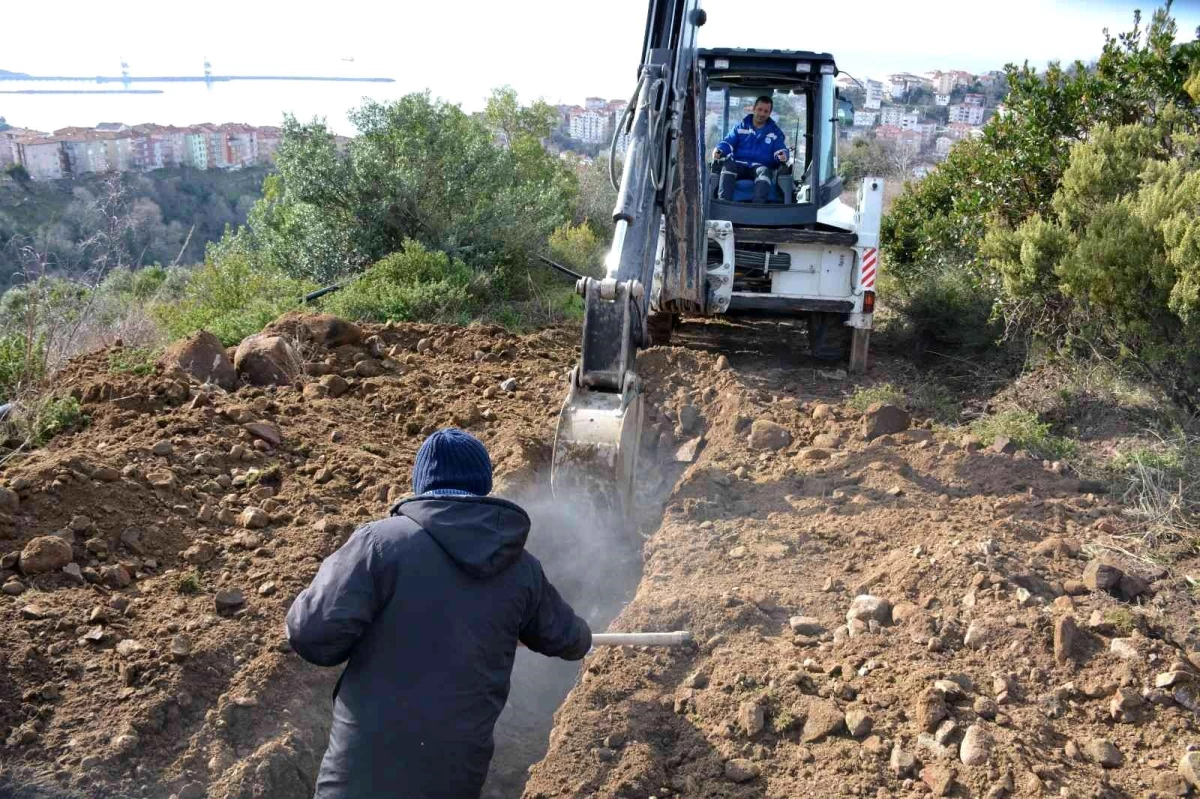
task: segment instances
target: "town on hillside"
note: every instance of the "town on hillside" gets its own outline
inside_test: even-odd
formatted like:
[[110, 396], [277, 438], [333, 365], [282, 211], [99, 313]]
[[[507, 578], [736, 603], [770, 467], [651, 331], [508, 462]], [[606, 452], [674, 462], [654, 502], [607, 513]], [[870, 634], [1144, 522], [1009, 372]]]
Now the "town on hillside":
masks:
[[76, 178], [91, 174], [137, 171], [184, 167], [202, 170], [234, 170], [272, 162], [282, 137], [281, 128], [233, 123], [216, 125], [207, 123], [180, 127], [146, 123], [132, 126], [121, 123], [102, 123], [92, 128], [68, 127], [49, 133], [4, 125], [0, 118], [0, 173], [15, 167], [22, 167], [32, 180], [42, 181]]
[[[0, 175], [12, 167], [23, 167], [31, 179], [40, 181], [73, 178], [93, 173], [139, 171], [178, 167], [226, 171], [273, 162], [282, 134], [278, 127], [257, 127], [239, 123], [201, 124], [181, 127], [153, 124], [102, 123], [93, 128], [71, 127], [47, 133], [4, 125], [0, 118]], [[837, 80], [842, 96], [851, 101], [855, 112], [840, 125], [839, 136], [846, 142], [867, 138], [881, 142], [896, 156], [905, 177], [920, 177], [947, 155], [956, 140], [982, 135], [982, 126], [994, 115], [1003, 113], [1007, 87], [1004, 72], [992, 71], [980, 75], [956, 70], [918, 74], [896, 72], [881, 80], [869, 79], [861, 83], [843, 72]], [[588, 160], [606, 150], [629, 102], [588, 96], [582, 105], [558, 104], [559, 124], [545, 144], [553, 150]], [[708, 137], [723, 137], [724, 96], [710, 91], [705, 112]], [[780, 103], [776, 106], [774, 117], [788, 116], [802, 126], [803, 115], [796, 104]], [[748, 111], [738, 97], [738, 108], [730, 108], [730, 122]], [[624, 135], [617, 141], [617, 153], [625, 152]], [[338, 136], [337, 143], [343, 147], [349, 138]], [[791, 138], [803, 128], [786, 131]]]

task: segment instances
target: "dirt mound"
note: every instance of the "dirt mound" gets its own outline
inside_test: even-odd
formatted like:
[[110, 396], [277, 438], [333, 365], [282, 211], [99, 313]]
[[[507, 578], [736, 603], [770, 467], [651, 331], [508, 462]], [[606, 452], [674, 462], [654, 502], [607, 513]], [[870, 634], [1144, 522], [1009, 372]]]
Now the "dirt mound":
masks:
[[[580, 684], [557, 715], [548, 757], [533, 769], [525, 797], [746, 797], [947, 795], [966, 796], [1180, 796], [1179, 761], [1197, 731], [1195, 603], [1186, 581], [1150, 564], [1123, 559], [1117, 550], [1126, 528], [1118, 507], [1088, 492], [1093, 487], [1023, 454], [990, 453], [933, 431], [930, 423], [865, 441], [862, 415], [837, 402], [838, 381], [796, 385], [796, 370], [778, 367], [775, 352], [730, 354], [734, 369], [723, 372], [709, 353], [655, 349], [643, 355], [660, 410], [657, 431], [703, 437], [700, 453], [673, 488], [662, 525], [647, 541], [644, 577], [636, 597], [612, 626], [618, 630], [693, 630], [700, 645], [694, 650], [603, 650], [589, 657]], [[752, 446], [758, 423], [782, 427], [791, 442], [781, 448]]]
[[[82, 400], [88, 427], [6, 467], [0, 479], [17, 497], [0, 512], [1, 585], [0, 690], [0, 792], [84, 796], [309, 796], [328, 723], [328, 707], [312, 700], [328, 695], [337, 671], [312, 669], [288, 651], [280, 622], [292, 599], [356, 524], [385, 514], [389, 504], [408, 492], [412, 457], [424, 434], [453, 423], [477, 434], [493, 454], [500, 489], [536, 480], [548, 462], [553, 428], [576, 335], [555, 329], [519, 338], [500, 329], [408, 325], [365, 328], [363, 343], [327, 349], [314, 339], [301, 346], [305, 375], [290, 385], [225, 391], [161, 371], [147, 378], [111, 372], [109, 351], [74, 362], [62, 375], [64, 388]], [[24, 574], [14, 554], [41, 535], [68, 543], [73, 563], [47, 574]]]

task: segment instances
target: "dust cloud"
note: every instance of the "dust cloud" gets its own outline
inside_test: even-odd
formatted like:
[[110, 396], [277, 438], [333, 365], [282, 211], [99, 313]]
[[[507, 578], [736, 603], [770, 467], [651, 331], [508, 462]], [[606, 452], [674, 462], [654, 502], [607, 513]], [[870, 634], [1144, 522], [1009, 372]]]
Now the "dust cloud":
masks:
[[[634, 530], [624, 529], [610, 512], [592, 507], [585, 501], [567, 503], [553, 496], [548, 486], [539, 486], [508, 497], [528, 511], [532, 525], [526, 549], [540, 560], [549, 579], [580, 616], [587, 620], [593, 631], [603, 631], [633, 596], [642, 575], [641, 536]], [[580, 664], [544, 657], [519, 647], [513, 673], [510, 697], [495, 729], [496, 750], [483, 794], [484, 799], [508, 799], [519, 796], [526, 780], [528, 767], [544, 756], [555, 710], [561, 705], [579, 675]]]

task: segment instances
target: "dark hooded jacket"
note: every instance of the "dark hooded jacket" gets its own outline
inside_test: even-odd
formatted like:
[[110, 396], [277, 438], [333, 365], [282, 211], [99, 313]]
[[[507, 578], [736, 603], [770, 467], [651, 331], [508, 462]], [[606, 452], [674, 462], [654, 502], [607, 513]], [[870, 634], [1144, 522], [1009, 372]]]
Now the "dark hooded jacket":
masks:
[[522, 508], [500, 499], [470, 497], [419, 497], [398, 503], [388, 519], [360, 526], [340, 549], [324, 561], [312, 583], [296, 599], [286, 617], [291, 646], [305, 660], [326, 667], [348, 662], [335, 691], [333, 722], [316, 789], [318, 799], [401, 797], [405, 799], [468, 799], [479, 796], [493, 752], [493, 727], [507, 699], [518, 640], [533, 651], [570, 660], [580, 660], [591, 647], [591, 631], [548, 581], [538, 560], [523, 549], [531, 522]]

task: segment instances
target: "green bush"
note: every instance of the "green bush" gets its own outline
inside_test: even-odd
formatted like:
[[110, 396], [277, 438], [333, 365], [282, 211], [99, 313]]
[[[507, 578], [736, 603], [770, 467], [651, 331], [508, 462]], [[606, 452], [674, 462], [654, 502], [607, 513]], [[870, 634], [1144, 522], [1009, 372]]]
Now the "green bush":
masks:
[[122, 374], [130, 374], [138, 376], [148, 376], [154, 372], [157, 351], [149, 348], [124, 347], [110, 351], [108, 358], [108, 367], [110, 372]]
[[265, 265], [247, 245], [244, 236], [234, 235], [209, 246], [204, 264], [192, 271], [179, 299], [154, 305], [151, 313], [172, 339], [182, 338], [202, 329], [211, 332], [226, 345], [231, 345], [256, 332], [288, 310], [296, 306], [303, 294], [315, 288], [314, 284], [291, 278]]
[[984, 446], [989, 446], [999, 437], [1005, 437], [1018, 447], [1027, 451], [1035, 457], [1054, 460], [1071, 459], [1078, 453], [1078, 447], [1075, 441], [1052, 435], [1050, 424], [1042, 422], [1036, 413], [1018, 409], [1010, 409], [994, 415], [982, 417], [971, 424], [971, 429]]
[[0, 403], [13, 399], [23, 389], [31, 386], [41, 379], [45, 363], [43, 350], [39, 342], [30, 342], [28, 336], [22, 333], [15, 332], [0, 336]]
[[419, 242], [407, 240], [401, 250], [382, 259], [340, 291], [328, 296], [324, 304], [325, 310], [343, 317], [363, 321], [408, 321], [419, 320], [464, 321], [476, 313], [479, 306], [478, 297], [472, 292], [473, 272], [466, 264], [443, 253], [427, 251]]
[[58, 398], [48, 397], [23, 413], [28, 425], [27, 435], [28, 439], [34, 446], [43, 446], [56, 436], [71, 429], [76, 429], [86, 426], [90, 419], [85, 415], [79, 402], [72, 397]]
[[864, 412], [872, 405], [876, 403], [883, 403], [896, 405], [902, 407], [908, 407], [908, 398], [904, 392], [889, 383], [868, 387], [858, 387], [847, 402], [848, 406], [857, 411]]

